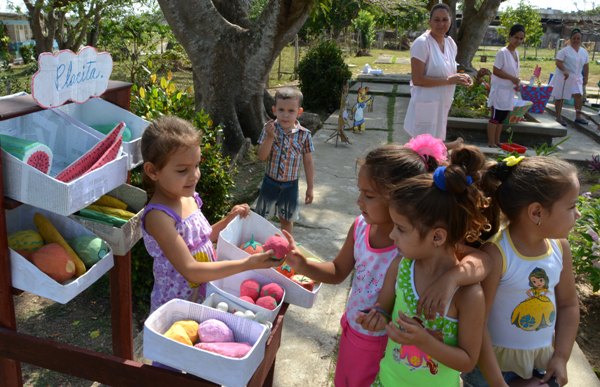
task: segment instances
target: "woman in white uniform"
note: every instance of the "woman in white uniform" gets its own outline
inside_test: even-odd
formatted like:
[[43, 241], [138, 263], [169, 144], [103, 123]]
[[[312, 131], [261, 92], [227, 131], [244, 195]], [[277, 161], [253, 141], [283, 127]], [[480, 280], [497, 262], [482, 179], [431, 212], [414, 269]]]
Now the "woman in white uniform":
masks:
[[574, 27], [570, 36], [569, 45], [560, 50], [556, 56], [556, 68], [554, 76], [552, 80], [553, 89], [552, 94], [555, 100], [556, 119], [561, 125], [566, 126], [566, 123], [561, 115], [564, 99], [574, 98], [576, 115], [574, 122], [585, 125], [589, 122], [583, 118], [581, 112], [583, 102], [582, 95], [588, 80], [589, 64], [589, 57], [587, 51], [581, 46], [582, 36], [580, 29]]
[[525, 29], [523, 25], [516, 24], [511, 27], [509, 34], [508, 46], [501, 48], [496, 54], [491, 81], [491, 87], [488, 99], [488, 105], [491, 109], [491, 116], [487, 127], [488, 147], [494, 147], [499, 146], [502, 129], [502, 123], [513, 109], [515, 92], [518, 88], [520, 83], [520, 65], [518, 53], [516, 48], [523, 43], [525, 36]]
[[[446, 4], [440, 3], [431, 8], [429, 23], [430, 29], [414, 41], [411, 47], [411, 96], [404, 124], [405, 131], [413, 137], [426, 132], [437, 138], [445, 140], [446, 134], [447, 116], [452, 103], [456, 84], [471, 85], [473, 80], [466, 74], [457, 73], [457, 65], [456, 61], [457, 47], [452, 38], [446, 35], [451, 25], [450, 9]], [[449, 149], [462, 142], [462, 138], [447, 144]]]

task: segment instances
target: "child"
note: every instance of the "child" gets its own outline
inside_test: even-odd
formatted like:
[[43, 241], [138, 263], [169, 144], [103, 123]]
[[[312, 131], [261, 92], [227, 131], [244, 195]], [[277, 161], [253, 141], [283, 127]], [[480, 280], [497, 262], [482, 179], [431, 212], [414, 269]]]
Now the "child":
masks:
[[259, 139], [258, 156], [260, 160], [268, 160], [256, 207], [256, 212], [262, 216], [268, 217], [272, 214], [279, 216], [281, 228], [291, 233], [293, 228], [293, 221], [297, 217], [298, 197], [298, 178], [300, 162], [304, 164], [307, 186], [304, 204], [310, 204], [313, 200], [313, 183], [314, 169], [312, 155], [314, 149], [310, 131], [300, 125], [297, 119], [303, 112], [302, 103], [302, 93], [295, 88], [285, 87], [277, 90], [275, 97], [275, 105], [271, 108], [277, 120], [271, 120], [266, 123]]
[[435, 284], [439, 276], [458, 266], [460, 261], [457, 251], [457, 244], [477, 239], [487, 222], [480, 209], [487, 203], [482, 192], [474, 185], [484, 164], [484, 156], [476, 147], [464, 146], [452, 152], [450, 166], [438, 167], [432, 175], [426, 174], [404, 180], [390, 195], [390, 215], [394, 226], [390, 235], [403, 257], [395, 258], [388, 270], [376, 304], [366, 313], [360, 313], [356, 320], [365, 329], [376, 331], [385, 328], [389, 338], [374, 386], [459, 386], [459, 371], [468, 371], [474, 367], [479, 356], [484, 318], [484, 296], [479, 284], [465, 286], [458, 289], [444, 312], [433, 320], [426, 320], [425, 316], [417, 312], [417, 299], [426, 288]]
[[481, 373], [491, 385], [501, 385], [538, 375], [531, 381], [533, 385], [544, 383], [563, 385], [567, 383], [567, 364], [578, 329], [579, 311], [574, 281], [571, 252], [566, 238], [580, 215], [576, 207], [579, 189], [576, 169], [571, 164], [554, 157], [516, 158], [512, 156], [497, 164], [488, 171], [484, 179], [486, 189], [493, 193], [493, 210], [498, 214], [500, 209], [508, 221], [508, 226], [482, 247], [493, 258], [491, 272], [483, 283], [489, 317], [479, 365], [481, 369], [462, 376], [466, 386], [486, 386]]
[[151, 296], [151, 312], [171, 299], [177, 298], [201, 301], [205, 296], [205, 282], [225, 277], [246, 270], [276, 266], [277, 262], [270, 259], [270, 253], [255, 254], [243, 260], [215, 262], [215, 253], [213, 247], [221, 230], [237, 215], [246, 216], [250, 207], [246, 204], [234, 206], [226, 217], [211, 227], [201, 211], [202, 201], [194, 189], [200, 177], [199, 165], [201, 157], [200, 140], [202, 134], [187, 121], [174, 117], [163, 117], [150, 124], [143, 134], [141, 143], [145, 184], [151, 197], [142, 217], [142, 229], [144, 242], [147, 250], [154, 260], [153, 266], [154, 284]]
[[[446, 151], [442, 141], [429, 135], [420, 135], [405, 146], [395, 145], [386, 145], [371, 151], [362, 162], [358, 175], [358, 186], [360, 193], [357, 201], [361, 214], [350, 227], [345, 241], [340, 251], [332, 262], [318, 263], [306, 260], [302, 254], [295, 250], [293, 239], [289, 237], [293, 252], [288, 255], [286, 262], [298, 272], [320, 282], [338, 284], [345, 280], [354, 268], [355, 272], [345, 312], [341, 320], [342, 329], [335, 375], [335, 386], [366, 386], [372, 383], [379, 368], [379, 362], [382, 358], [387, 340], [383, 328], [373, 332], [363, 329], [355, 320], [360, 311], [374, 304], [381, 288], [388, 267], [398, 254], [397, 250], [389, 236], [393, 226], [389, 215], [387, 195], [391, 187], [405, 179], [432, 170], [446, 157]], [[464, 259], [479, 271], [481, 280], [484, 276], [480, 256], [476, 256]], [[448, 282], [454, 280], [460, 282], [464, 276], [459, 272], [457, 276], [447, 274]], [[434, 297], [431, 305], [437, 305], [439, 300]], [[450, 282], [449, 287], [454, 288], [455, 284]], [[446, 297], [442, 291], [438, 297]]]

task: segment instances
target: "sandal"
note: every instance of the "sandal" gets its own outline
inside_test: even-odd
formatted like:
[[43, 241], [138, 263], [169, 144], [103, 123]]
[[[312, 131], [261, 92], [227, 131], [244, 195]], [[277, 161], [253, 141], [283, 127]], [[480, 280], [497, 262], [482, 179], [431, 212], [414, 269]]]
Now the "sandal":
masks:
[[582, 118], [576, 118], [574, 122], [582, 125], [587, 125], [588, 123], [588, 121]]
[[565, 121], [560, 119], [555, 120], [561, 125], [564, 127], [568, 126], [567, 125]]

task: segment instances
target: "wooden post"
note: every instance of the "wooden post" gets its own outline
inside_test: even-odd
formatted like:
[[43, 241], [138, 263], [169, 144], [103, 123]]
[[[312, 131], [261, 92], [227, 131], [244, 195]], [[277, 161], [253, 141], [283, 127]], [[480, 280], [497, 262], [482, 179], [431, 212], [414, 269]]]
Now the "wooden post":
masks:
[[297, 79], [298, 70], [299, 58], [299, 41], [298, 34], [295, 35], [294, 44], [295, 49], [294, 64], [294, 71], [293, 69], [294, 76], [294, 80]]

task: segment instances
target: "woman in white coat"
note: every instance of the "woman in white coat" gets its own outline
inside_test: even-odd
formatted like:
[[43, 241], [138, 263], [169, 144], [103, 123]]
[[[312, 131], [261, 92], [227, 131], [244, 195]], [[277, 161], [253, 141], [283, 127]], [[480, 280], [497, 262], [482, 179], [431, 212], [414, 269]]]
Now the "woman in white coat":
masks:
[[585, 125], [589, 122], [583, 118], [581, 112], [583, 101], [582, 95], [588, 81], [589, 63], [589, 57], [587, 51], [581, 46], [582, 40], [582, 34], [579, 28], [574, 28], [571, 33], [569, 41], [569, 45], [560, 50], [556, 56], [556, 68], [554, 76], [552, 80], [553, 89], [552, 94], [555, 100], [556, 119], [561, 125], [567, 126], [561, 115], [564, 100], [574, 97], [576, 117], [574, 122]]
[[516, 48], [521, 45], [525, 37], [525, 27], [519, 24], [514, 24], [509, 31], [509, 36], [508, 45], [502, 48], [497, 52], [493, 68], [493, 73], [491, 79], [491, 87], [488, 99], [488, 105], [491, 109], [491, 117], [488, 123], [487, 129], [488, 147], [494, 147], [499, 146], [503, 123], [506, 118], [513, 109], [515, 92], [518, 88], [520, 83], [520, 65], [518, 53]]
[[[415, 40], [411, 47], [411, 97], [404, 123], [404, 129], [411, 136], [427, 133], [445, 141], [448, 112], [452, 104], [456, 84], [471, 86], [472, 80], [467, 74], [457, 73], [457, 65], [456, 61], [457, 47], [452, 38], [446, 35], [451, 25], [450, 9], [446, 4], [440, 3], [431, 8], [429, 23], [430, 29]], [[462, 138], [447, 144], [449, 149], [462, 142]]]

